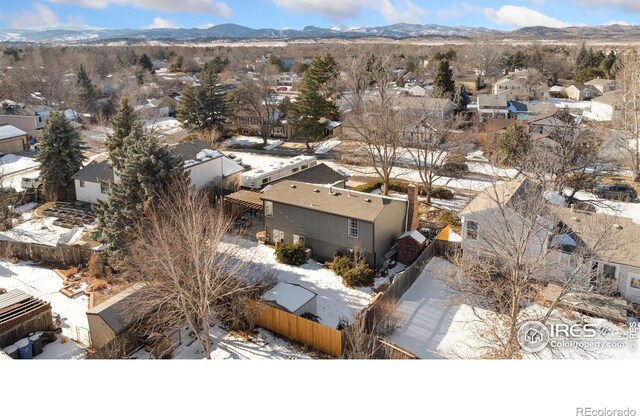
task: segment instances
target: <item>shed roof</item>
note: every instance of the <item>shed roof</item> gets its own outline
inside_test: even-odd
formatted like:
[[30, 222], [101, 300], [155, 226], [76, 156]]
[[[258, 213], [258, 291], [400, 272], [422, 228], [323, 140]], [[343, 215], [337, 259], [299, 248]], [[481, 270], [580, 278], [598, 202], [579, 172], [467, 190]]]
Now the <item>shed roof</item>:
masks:
[[26, 135], [27, 133], [20, 129], [14, 126], [10, 125], [3, 125], [1, 126], [0, 127], [0, 140], [13, 138]]
[[318, 295], [316, 293], [300, 285], [286, 282], [279, 282], [279, 283], [263, 295], [263, 299], [269, 302], [272, 302], [281, 308], [291, 313], [294, 313], [305, 305]]
[[413, 231], [408, 231], [403, 234], [399, 237], [399, 239], [403, 239], [404, 238], [409, 237], [416, 241], [418, 244], [422, 244], [426, 241], [426, 237], [418, 231], [416, 230], [411, 230]]
[[122, 332], [130, 326], [138, 317], [131, 307], [125, 300], [139, 291], [144, 286], [141, 284], [136, 284], [126, 289], [87, 311], [87, 315], [98, 315], [116, 334]]
[[2, 325], [12, 325], [10, 322], [27, 314], [31, 314], [35, 311], [41, 310], [51, 309], [50, 304], [29, 294], [17, 289], [15, 289], [0, 295], [0, 329], [5, 329]]
[[261, 199], [294, 206], [306, 209], [360, 220], [367, 222], [373, 222], [388, 204], [397, 203], [407, 204], [406, 200], [369, 194], [342, 189], [329, 186], [317, 185], [285, 180], [270, 187], [263, 192]]

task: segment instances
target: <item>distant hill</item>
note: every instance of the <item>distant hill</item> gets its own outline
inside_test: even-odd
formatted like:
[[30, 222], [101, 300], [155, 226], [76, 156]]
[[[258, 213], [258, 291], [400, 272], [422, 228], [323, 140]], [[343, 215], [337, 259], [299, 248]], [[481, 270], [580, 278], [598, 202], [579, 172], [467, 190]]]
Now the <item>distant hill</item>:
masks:
[[570, 27], [561, 29], [538, 26], [524, 28], [513, 31], [502, 31], [491, 29], [460, 26], [452, 27], [430, 24], [409, 24], [401, 23], [387, 26], [371, 27], [344, 27], [324, 28], [309, 26], [301, 30], [255, 29], [231, 23], [212, 26], [206, 29], [174, 29], [170, 28], [154, 29], [102, 29], [86, 27], [73, 28], [65, 27], [57, 27], [38, 30], [16, 29], [0, 29], [0, 42], [72, 43], [86, 43], [122, 40], [135, 41], [151, 40], [185, 42], [211, 40], [285, 40], [335, 38], [352, 39], [376, 37], [394, 39], [422, 38], [465, 39], [480, 35], [487, 36], [497, 39], [515, 39], [528, 40], [532, 39], [549, 40], [590, 39], [601, 38], [612, 41], [627, 41], [633, 39], [640, 39], [640, 26], [627, 26], [617, 25], [590, 27]]

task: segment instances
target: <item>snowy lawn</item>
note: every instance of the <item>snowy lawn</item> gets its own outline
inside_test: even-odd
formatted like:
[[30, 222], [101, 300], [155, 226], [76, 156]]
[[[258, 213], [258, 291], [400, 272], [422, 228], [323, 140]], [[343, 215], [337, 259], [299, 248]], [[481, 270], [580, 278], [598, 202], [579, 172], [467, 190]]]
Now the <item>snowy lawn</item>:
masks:
[[[237, 359], [244, 360], [267, 359], [310, 359], [309, 355], [301, 351], [284, 339], [275, 336], [270, 332], [259, 328], [256, 335], [246, 339], [238, 335], [231, 334], [215, 325], [210, 331], [214, 349], [211, 355], [211, 359]], [[201, 344], [189, 335], [189, 327], [180, 327], [182, 343], [172, 353], [172, 359], [205, 359]], [[134, 353], [130, 358], [143, 359], [153, 359], [152, 354], [143, 348]]]
[[259, 272], [265, 275], [273, 274], [279, 282], [296, 283], [317, 294], [317, 315], [320, 319], [320, 323], [333, 328], [337, 326], [340, 318], [344, 317], [351, 321], [353, 315], [359, 312], [371, 302], [374, 291], [370, 288], [349, 288], [343, 285], [342, 278], [329, 269], [312, 260], [301, 266], [292, 266], [281, 264], [276, 261], [273, 248], [258, 243], [245, 240], [240, 240], [239, 244], [240, 248], [239, 256], [252, 262]]
[[163, 136], [172, 135], [180, 133], [185, 133], [188, 131], [182, 127], [182, 123], [176, 119], [172, 117], [160, 117], [162, 118], [150, 119], [144, 120], [144, 127], [146, 132], [150, 134], [163, 135]]
[[[262, 145], [264, 142], [261, 137], [253, 136], [244, 136], [235, 136], [223, 142], [223, 146], [228, 147], [234, 146], [245, 147], [253, 147], [258, 145]], [[283, 140], [267, 139], [267, 145], [263, 148], [266, 150], [271, 150], [283, 144]]]
[[38, 169], [34, 168], [33, 169], [29, 169], [19, 172], [7, 175], [2, 178], [2, 186], [6, 188], [12, 188], [19, 192], [23, 191], [22, 180], [24, 178], [33, 179], [38, 178], [40, 174]]
[[51, 246], [56, 246], [59, 240], [63, 237], [74, 231], [67, 228], [52, 225], [56, 218], [52, 217], [32, 219], [20, 224], [9, 230], [0, 233], [0, 240], [9, 241], [13, 241], [29, 243], [36, 243]]
[[[640, 202], [631, 202], [613, 201], [600, 198], [590, 192], [580, 191], [575, 194], [575, 199], [593, 202], [597, 212], [610, 215], [631, 218], [635, 224], [640, 224]], [[566, 189], [564, 194], [570, 194], [570, 189]]]
[[[495, 181], [483, 178], [462, 178], [458, 179], [454, 178], [441, 177], [435, 181], [434, 186], [442, 187], [480, 192], [495, 184]], [[362, 166], [356, 166], [346, 165], [333, 161], [324, 161], [329, 167], [347, 176], [366, 176], [377, 177], [374, 167]], [[395, 179], [405, 179], [417, 183], [421, 182], [420, 176], [417, 169], [395, 167], [392, 171], [392, 177]]]
[[0, 158], [0, 173], [3, 175], [8, 175], [17, 173], [23, 171], [28, 170], [32, 170], [40, 165], [35, 159], [23, 156], [19, 156], [14, 154], [6, 154]]
[[[471, 307], [456, 300], [454, 291], [441, 280], [455, 272], [455, 266], [441, 258], [435, 257], [428, 264], [420, 276], [407, 292], [400, 299], [397, 304], [402, 324], [387, 338], [393, 343], [416, 354], [419, 358], [478, 359], [488, 352], [486, 341], [482, 339], [484, 323], [478, 318], [491, 319], [495, 312], [476, 309], [476, 314]], [[592, 318], [571, 312], [571, 319], [561, 316], [559, 310], [552, 315], [552, 321], [567, 323], [579, 321], [594, 324], [598, 329], [598, 340], [613, 340], [624, 339], [628, 334], [628, 330], [604, 319]], [[640, 358], [638, 352], [634, 353], [625, 348], [607, 349], [592, 351], [564, 348], [555, 352], [565, 358], [575, 359], [594, 358]], [[532, 316], [541, 316], [547, 310], [539, 305], [531, 305], [525, 312], [530, 312]], [[555, 358], [547, 349], [537, 356], [525, 354], [523, 358]]]
[[82, 295], [71, 299], [59, 292], [63, 285], [62, 278], [51, 269], [38, 266], [28, 262], [21, 262], [14, 264], [0, 259], [0, 287], [9, 290], [17, 289], [51, 303], [53, 312], [60, 314], [62, 322], [62, 334], [85, 345], [89, 345], [88, 332], [88, 322], [86, 314], [88, 307], [88, 296]]

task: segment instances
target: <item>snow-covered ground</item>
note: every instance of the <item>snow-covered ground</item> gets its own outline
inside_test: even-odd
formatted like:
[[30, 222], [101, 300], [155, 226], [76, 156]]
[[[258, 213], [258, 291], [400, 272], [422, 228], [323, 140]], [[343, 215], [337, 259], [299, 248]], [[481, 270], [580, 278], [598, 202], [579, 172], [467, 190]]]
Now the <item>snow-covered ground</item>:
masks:
[[265, 275], [272, 274], [281, 282], [286, 282], [298, 284], [317, 294], [317, 315], [320, 319], [320, 323], [333, 328], [338, 325], [340, 318], [351, 320], [353, 316], [369, 304], [373, 296], [373, 290], [369, 288], [349, 288], [343, 285], [341, 278], [332, 271], [312, 260], [301, 266], [291, 266], [278, 263], [275, 258], [274, 249], [258, 243], [245, 240], [241, 240], [233, 243], [240, 246], [239, 256], [252, 262], [257, 267], [257, 272]]
[[2, 177], [2, 186], [6, 188], [12, 188], [19, 192], [24, 190], [22, 183], [23, 178], [34, 179], [38, 178], [40, 174], [38, 168], [32, 168], [34, 169], [29, 169]]
[[342, 141], [335, 139], [331, 139], [313, 144], [313, 149], [315, 154], [325, 154], [332, 150], [336, 147], [340, 145]]
[[172, 117], [163, 117], [159, 118], [151, 119], [144, 120], [144, 128], [147, 133], [152, 134], [159, 136], [166, 136], [173, 135], [181, 133], [185, 133], [188, 131], [182, 127], [182, 123], [176, 119]]
[[[479, 178], [462, 178], [458, 179], [454, 178], [441, 177], [435, 181], [434, 186], [443, 187], [480, 192], [489, 187], [494, 185], [495, 181], [489, 179]], [[374, 167], [344, 165], [337, 162], [325, 161], [326, 164], [333, 169], [348, 176], [370, 176], [374, 177], [377, 176]], [[414, 169], [396, 167], [392, 171], [392, 177], [399, 179], [403, 179], [418, 183], [421, 181], [418, 171]]]
[[63, 237], [67, 236], [72, 230], [52, 224], [57, 218], [50, 217], [33, 219], [20, 224], [9, 230], [0, 233], [0, 240], [11, 241], [16, 241], [30, 243], [35, 243], [52, 246], [56, 246], [59, 240]]
[[[89, 345], [88, 321], [86, 314], [88, 307], [88, 296], [81, 295], [71, 299], [59, 292], [63, 285], [62, 278], [51, 269], [38, 266], [28, 262], [19, 262], [15, 264], [0, 259], [0, 287], [8, 290], [19, 289], [38, 298], [51, 303], [53, 312], [60, 314], [62, 321], [62, 334], [69, 338], [76, 340], [85, 345]], [[56, 353], [67, 353], [71, 350], [79, 350], [71, 345], [62, 344]]]
[[[393, 343], [416, 354], [421, 358], [478, 359], [483, 357], [488, 351], [487, 341], [483, 338], [484, 321], [491, 320], [495, 312], [476, 308], [476, 310], [456, 299], [455, 292], [442, 281], [447, 276], [455, 273], [455, 266], [441, 258], [435, 257], [427, 265], [418, 279], [397, 303], [398, 311], [401, 317], [401, 326], [386, 338]], [[536, 356], [525, 354], [524, 358], [557, 358], [559, 354], [564, 358], [582, 359], [587, 358], [640, 358], [639, 352], [632, 352], [627, 348], [613, 348], [588, 351], [570, 348], [555, 350], [555, 356], [546, 350]], [[598, 332], [597, 340], [605, 340], [614, 341], [628, 337], [628, 331], [617, 325], [603, 319], [591, 318], [573, 312], [569, 320], [557, 311], [550, 318], [559, 322], [583, 322], [595, 325]], [[526, 309], [525, 313], [529, 313], [533, 316], [542, 316], [548, 310], [538, 305], [533, 305]]]
[[99, 142], [103, 142], [107, 139], [108, 135], [113, 134], [113, 128], [106, 126], [96, 126], [91, 128], [82, 130], [81, 134], [85, 140]]
[[[223, 146], [228, 147], [232, 146], [251, 147], [263, 144], [263, 140], [261, 137], [253, 136], [244, 136], [235, 136], [223, 142]], [[267, 144], [264, 148], [266, 150], [272, 150], [277, 147], [284, 143], [282, 140], [268, 139]]]
[[[576, 199], [580, 200], [593, 202], [597, 212], [605, 214], [624, 217], [632, 219], [635, 224], [640, 224], [640, 202], [631, 202], [613, 201], [600, 198], [590, 192], [582, 191], [578, 191], [575, 196]], [[570, 194], [570, 189], [566, 189], [564, 194]]]
[[14, 154], [6, 154], [0, 158], [0, 174], [5, 175], [9, 175], [28, 170], [33, 170], [41, 165], [33, 158], [23, 156], [19, 156]]
[[[243, 360], [268, 359], [308, 359], [312, 357], [298, 349], [285, 340], [275, 336], [270, 332], [263, 329], [257, 329], [257, 335], [248, 339], [234, 335], [216, 326], [210, 329], [214, 349], [211, 355], [211, 359], [239, 359]], [[182, 343], [172, 353], [172, 359], [205, 359], [200, 343], [188, 335], [188, 327], [180, 328]], [[131, 356], [137, 359], [149, 359], [153, 356], [144, 349], [140, 349]]]
[[517, 169], [509, 168], [499, 168], [488, 163], [478, 162], [467, 162], [468, 167], [470, 172], [494, 177], [503, 178], [515, 178], [520, 173]]

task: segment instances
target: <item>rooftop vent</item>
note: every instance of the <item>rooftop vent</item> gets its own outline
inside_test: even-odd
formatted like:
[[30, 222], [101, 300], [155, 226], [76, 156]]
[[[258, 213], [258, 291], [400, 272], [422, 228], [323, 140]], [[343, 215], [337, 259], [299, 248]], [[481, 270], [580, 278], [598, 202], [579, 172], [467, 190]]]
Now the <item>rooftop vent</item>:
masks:
[[619, 230], [623, 229], [623, 226], [619, 224], [614, 224], [613, 226], [614, 228]]
[[373, 201], [369, 198], [366, 198], [364, 201], [367, 203], [371, 203]]
[[320, 190], [316, 188], [316, 189], [313, 190], [314, 193], [320, 193]]
[[291, 186], [290, 184], [290, 188], [295, 189], [298, 187], [294, 184], [292, 184]]

